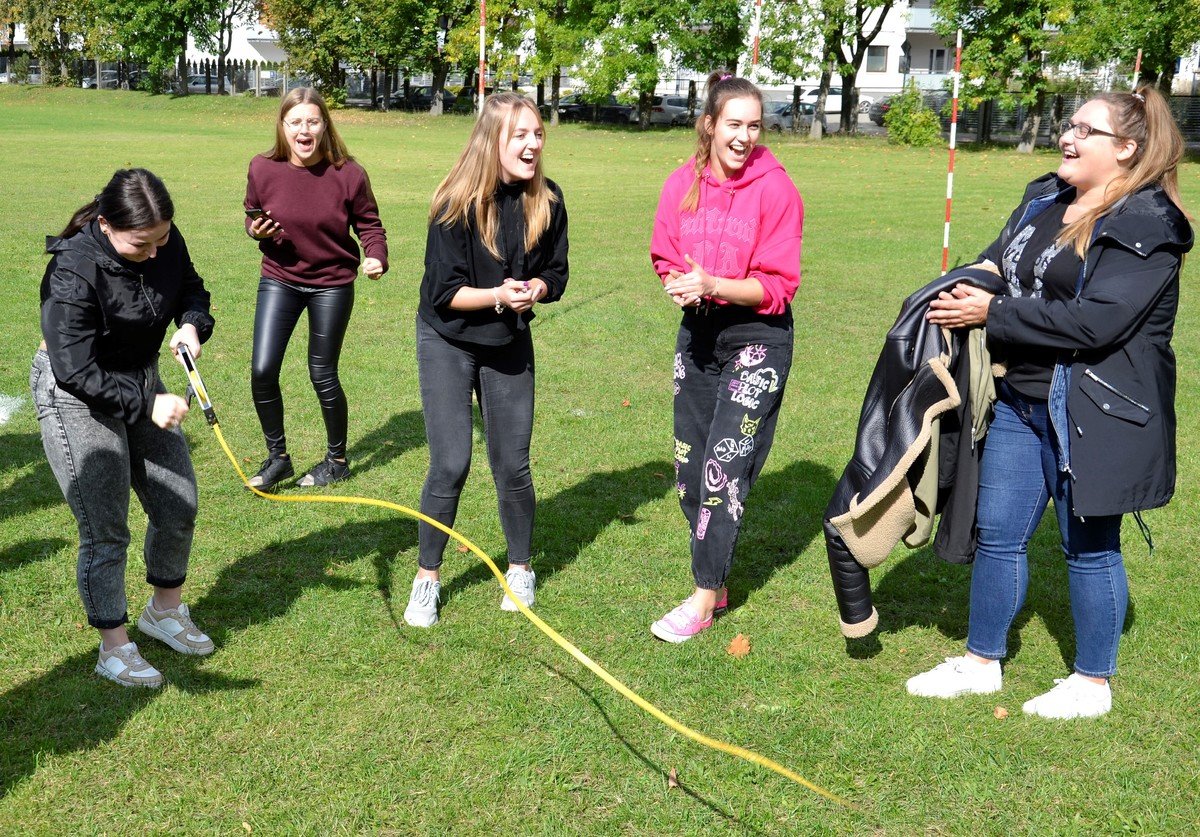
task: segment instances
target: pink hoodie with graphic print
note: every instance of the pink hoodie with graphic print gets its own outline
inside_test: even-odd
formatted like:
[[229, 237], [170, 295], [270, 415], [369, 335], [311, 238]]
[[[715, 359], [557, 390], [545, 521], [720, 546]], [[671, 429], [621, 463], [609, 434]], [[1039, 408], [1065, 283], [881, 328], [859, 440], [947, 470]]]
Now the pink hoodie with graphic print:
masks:
[[673, 172], [664, 184], [656, 216], [650, 250], [654, 268], [664, 283], [671, 269], [684, 273], [690, 270], [683, 256], [688, 255], [713, 276], [735, 280], [753, 277], [763, 286], [764, 296], [755, 312], [766, 315], [782, 314], [799, 287], [803, 208], [798, 190], [778, 160], [765, 146], [755, 146], [742, 169], [719, 184], [705, 166], [701, 179], [697, 212], [686, 212], [679, 207], [694, 181], [694, 157]]

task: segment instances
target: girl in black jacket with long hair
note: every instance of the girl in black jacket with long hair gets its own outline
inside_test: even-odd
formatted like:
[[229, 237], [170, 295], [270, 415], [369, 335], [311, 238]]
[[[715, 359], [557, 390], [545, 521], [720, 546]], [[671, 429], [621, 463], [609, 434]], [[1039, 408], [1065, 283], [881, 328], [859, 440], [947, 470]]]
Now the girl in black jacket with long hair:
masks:
[[967, 652], [907, 681], [912, 694], [939, 697], [998, 691], [1008, 632], [1023, 604], [1028, 581], [1026, 548], [1049, 500], [1053, 499], [1066, 559], [1076, 638], [1074, 672], [1046, 693], [1024, 702], [1025, 713], [1054, 718], [1096, 717], [1111, 709], [1110, 686], [1129, 597], [1120, 544], [1121, 515], [1166, 504], [1173, 492], [1175, 477], [1175, 363], [1170, 344], [1178, 301], [1180, 268], [1193, 237], [1177, 189], [1176, 168], [1183, 154], [1183, 141], [1163, 98], [1150, 87], [1134, 93], [1108, 93], [1093, 98], [1061, 125], [1061, 163], [1056, 174], [1034, 182], [998, 240], [984, 253], [1007, 281], [1009, 293], [997, 296], [962, 284], [930, 304], [929, 321], [949, 328], [986, 324], [993, 355], [1005, 358], [1007, 371], [997, 386], [999, 397], [982, 456], [977, 516], [979, 543], [973, 570]]
[[94, 201], [79, 209], [59, 237], [46, 240], [51, 259], [41, 285], [41, 322], [44, 341], [33, 362], [31, 384], [45, 450], [53, 472], [79, 525], [77, 583], [88, 621], [102, 635], [95, 672], [124, 686], [160, 686], [163, 676], [144, 659], [126, 631], [125, 565], [129, 542], [128, 511], [131, 487], [149, 517], [144, 548], [147, 582], [154, 590], [138, 619], [138, 629], [183, 654], [206, 655], [213, 651], [213, 642], [192, 622], [187, 605], [181, 601], [197, 511], [196, 482], [181, 424], [188, 412], [187, 402], [166, 390], [158, 374], [158, 355], [169, 325], [176, 325], [168, 345], [175, 354], [182, 343], [197, 357], [212, 331], [209, 296], [193, 266], [182, 236], [173, 223], [174, 207], [162, 180], [143, 168], [118, 171]]

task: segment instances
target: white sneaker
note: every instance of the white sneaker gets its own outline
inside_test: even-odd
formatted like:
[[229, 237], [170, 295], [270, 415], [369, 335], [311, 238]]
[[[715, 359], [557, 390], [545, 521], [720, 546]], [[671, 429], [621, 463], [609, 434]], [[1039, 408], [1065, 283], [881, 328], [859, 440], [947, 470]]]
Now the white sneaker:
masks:
[[[512, 567], [505, 573], [505, 580], [512, 592], [525, 607], [532, 607], [535, 602], [535, 593], [536, 577], [534, 571]], [[503, 597], [500, 606], [503, 611], [512, 612], [517, 612], [519, 609], [506, 593]]]
[[160, 611], [154, 608], [153, 595], [139, 617], [137, 625], [142, 632], [161, 641], [181, 654], [204, 656], [212, 653], [215, 647], [213, 641], [193, 623], [187, 604], [182, 603], [176, 608]]
[[426, 628], [431, 627], [438, 622], [438, 607], [440, 599], [440, 581], [431, 579], [418, 577], [414, 579], [409, 601], [403, 615], [405, 622], [411, 626]]
[[1111, 689], [1108, 683], [1097, 683], [1077, 673], [1072, 673], [1068, 678], [1055, 680], [1056, 686], [1049, 691], [1025, 702], [1022, 707], [1026, 714], [1057, 719], [1068, 719], [1086, 717], [1095, 717], [1108, 713], [1111, 708]]
[[130, 687], [136, 686], [154, 688], [160, 687], [164, 681], [162, 674], [141, 656], [135, 643], [130, 642], [106, 652], [101, 640], [98, 661], [95, 668], [96, 673], [123, 686]]
[[984, 694], [1000, 691], [1002, 676], [1000, 663], [996, 660], [983, 664], [965, 656], [949, 658], [931, 670], [910, 678], [906, 683], [909, 694], [927, 697], [951, 698], [966, 694]]

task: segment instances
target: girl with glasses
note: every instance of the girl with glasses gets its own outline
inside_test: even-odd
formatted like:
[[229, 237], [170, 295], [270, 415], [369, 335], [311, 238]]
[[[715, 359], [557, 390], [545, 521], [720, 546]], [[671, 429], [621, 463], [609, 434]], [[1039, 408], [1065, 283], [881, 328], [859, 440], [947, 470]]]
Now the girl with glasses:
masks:
[[274, 148], [250, 161], [245, 200], [247, 233], [260, 244], [262, 262], [254, 328], [251, 380], [253, 398], [269, 455], [249, 484], [267, 491], [295, 474], [286, 440], [279, 374], [288, 342], [302, 313], [309, 312], [308, 366], [311, 382], [319, 400], [327, 438], [326, 456], [298, 481], [300, 486], [322, 486], [348, 478], [350, 469], [347, 457], [348, 403], [338, 376], [339, 360], [354, 301], [354, 282], [359, 269], [371, 279], [379, 279], [387, 269], [387, 239], [366, 172], [348, 153], [321, 95], [312, 88], [295, 88], [283, 98], [276, 124]]
[[1063, 127], [1059, 170], [1034, 181], [998, 239], [982, 254], [1007, 280], [1008, 294], [995, 296], [963, 284], [930, 305], [929, 321], [951, 328], [986, 324], [990, 348], [1007, 364], [983, 452], [977, 508], [978, 544], [971, 583], [969, 626], [965, 653], [907, 681], [911, 694], [944, 698], [999, 690], [1009, 630], [1024, 602], [1029, 581], [1027, 546], [1048, 503], [1052, 499], [1062, 541], [1075, 634], [1074, 671], [1051, 690], [1024, 703], [1025, 713], [1054, 718], [1098, 716], [1111, 709], [1111, 686], [1129, 593], [1120, 542], [1122, 514], [1163, 506], [1175, 487], [1175, 361], [1171, 343], [1178, 302], [1180, 266], [1194, 239], [1177, 187], [1177, 166], [1184, 152], [1183, 140], [1163, 97], [1147, 86], [1136, 93], [1106, 93], [1087, 101]]

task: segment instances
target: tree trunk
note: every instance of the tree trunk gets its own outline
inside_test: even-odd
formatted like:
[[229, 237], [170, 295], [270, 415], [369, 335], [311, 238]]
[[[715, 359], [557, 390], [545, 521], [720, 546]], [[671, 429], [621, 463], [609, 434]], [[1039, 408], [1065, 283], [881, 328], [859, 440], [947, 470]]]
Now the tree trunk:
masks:
[[177, 93], [180, 95], [188, 95], [186, 54], [187, 40], [186, 29], [181, 33], [176, 73], [177, 71]]
[[443, 101], [443, 92], [449, 68], [448, 64], [439, 57], [433, 60], [433, 72], [431, 88], [431, 102], [430, 113], [434, 115], [440, 115], [444, 112]]
[[638, 120], [639, 130], [648, 130], [650, 126], [651, 113], [652, 109], [652, 93], [643, 89], [639, 92], [638, 111]]
[[554, 69], [554, 73], [551, 83], [550, 120], [551, 127], [559, 125], [559, 110], [561, 79], [561, 65], [555, 65]]
[[814, 109], [812, 124], [810, 130], [810, 138], [820, 140], [824, 133], [825, 123], [825, 105], [832, 73], [828, 64], [825, 64], [820, 77], [818, 97]]
[[1040, 129], [1041, 115], [1045, 99], [1045, 91], [1038, 91], [1034, 106], [1027, 111], [1023, 121], [1020, 139], [1017, 149], [1019, 153], [1032, 153], [1036, 145], [1038, 133]]
[[849, 75], [840, 72], [842, 83], [842, 108], [840, 116], [840, 131], [848, 134], [857, 133], [858, 114], [857, 112], [859, 93], [856, 83], [857, 72], [853, 72]]

